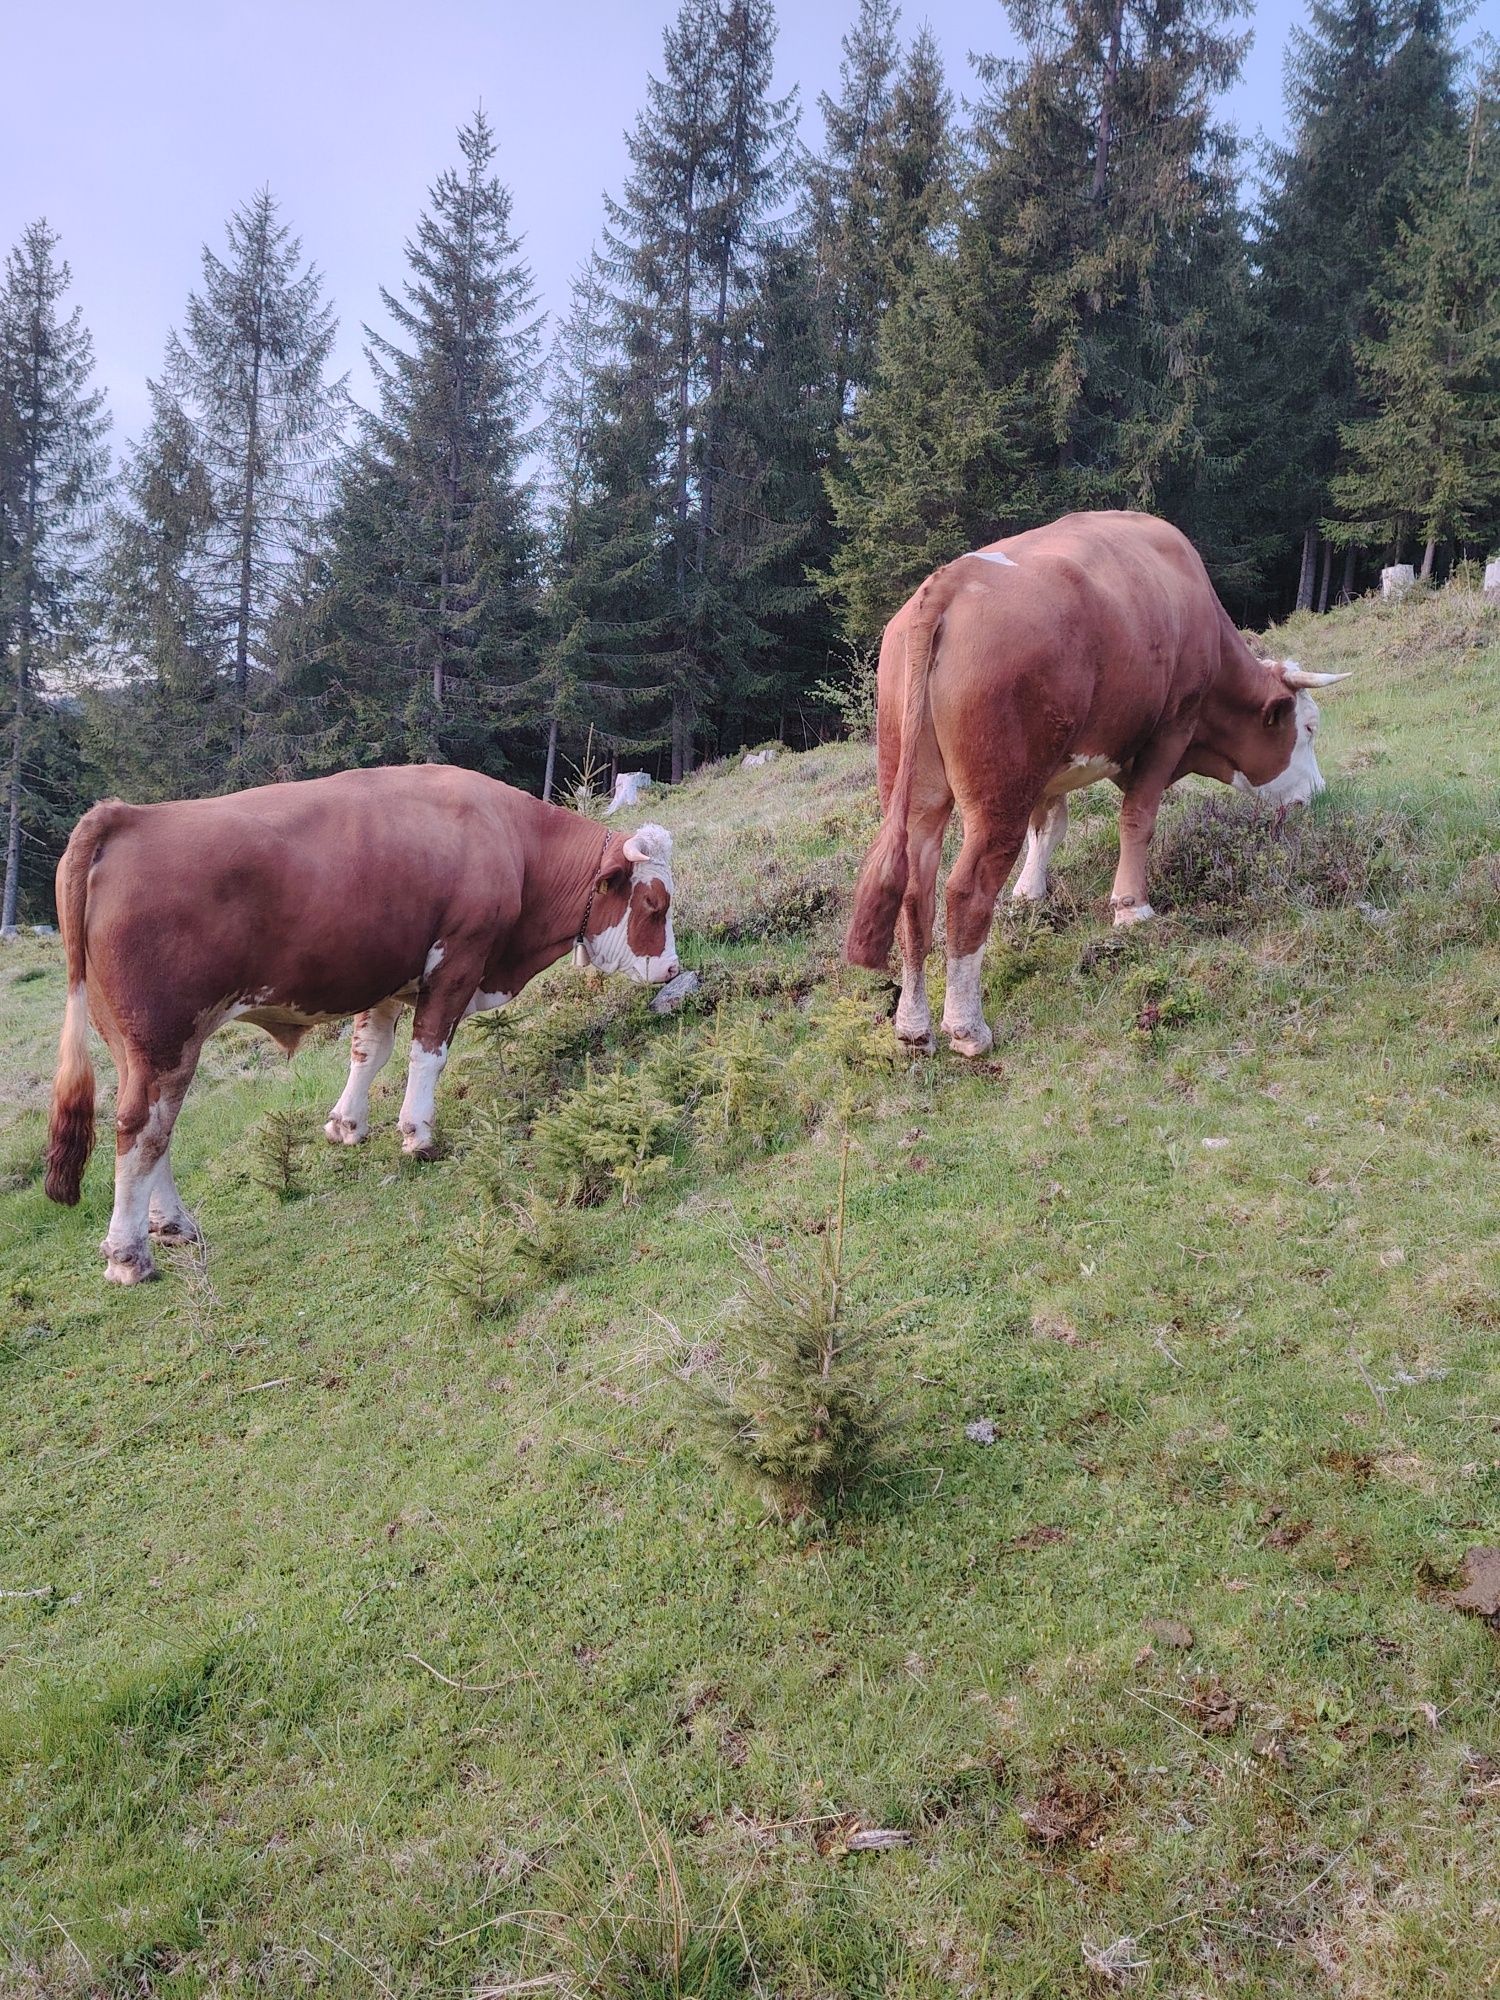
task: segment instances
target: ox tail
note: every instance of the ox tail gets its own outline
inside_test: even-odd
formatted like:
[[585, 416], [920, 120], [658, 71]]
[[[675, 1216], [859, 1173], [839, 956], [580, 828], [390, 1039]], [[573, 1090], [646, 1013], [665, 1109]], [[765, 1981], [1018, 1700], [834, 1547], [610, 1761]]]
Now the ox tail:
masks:
[[849, 964], [885, 971], [909, 875], [908, 826], [912, 792], [921, 736], [929, 718], [929, 682], [946, 598], [934, 589], [937, 577], [930, 577], [920, 588], [906, 635], [906, 672], [898, 764], [881, 831], [865, 857], [856, 886], [853, 911], [846, 936], [845, 954]]
[[95, 1141], [95, 1076], [88, 1043], [88, 1000], [86, 946], [86, 894], [91, 866], [116, 814], [124, 810], [113, 801], [90, 810], [74, 830], [57, 872], [57, 904], [65, 951], [68, 989], [52, 1096], [44, 1192], [52, 1200], [70, 1207], [78, 1203], [83, 1175]]

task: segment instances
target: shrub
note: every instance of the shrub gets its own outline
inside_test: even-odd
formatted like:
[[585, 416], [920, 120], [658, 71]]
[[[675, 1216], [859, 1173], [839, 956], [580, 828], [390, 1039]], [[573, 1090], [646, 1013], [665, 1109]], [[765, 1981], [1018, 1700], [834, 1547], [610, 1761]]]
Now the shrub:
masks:
[[677, 1110], [663, 1099], [648, 1072], [619, 1070], [599, 1079], [588, 1074], [583, 1085], [563, 1098], [553, 1112], [538, 1121], [533, 1133], [539, 1170], [563, 1197], [576, 1205], [593, 1205], [617, 1190], [627, 1206], [636, 1203], [642, 1194], [665, 1178], [678, 1120]]
[[252, 1180], [282, 1202], [294, 1200], [304, 1192], [301, 1174], [302, 1159], [307, 1143], [307, 1135], [297, 1114], [287, 1109], [269, 1111], [258, 1123], [252, 1145], [253, 1155]]
[[850, 1312], [844, 1252], [848, 1149], [845, 1143], [837, 1205], [813, 1246], [793, 1251], [774, 1266], [761, 1246], [741, 1251], [745, 1283], [730, 1311], [719, 1346], [726, 1364], [691, 1378], [685, 1385], [687, 1418], [716, 1467], [747, 1486], [783, 1519], [824, 1515], [877, 1463], [890, 1442], [892, 1406], [871, 1380], [868, 1347], [888, 1320], [867, 1320]]
[[446, 1261], [436, 1274], [437, 1285], [452, 1298], [472, 1323], [494, 1318], [508, 1304], [511, 1287], [509, 1234], [488, 1208], [460, 1228], [448, 1246]]

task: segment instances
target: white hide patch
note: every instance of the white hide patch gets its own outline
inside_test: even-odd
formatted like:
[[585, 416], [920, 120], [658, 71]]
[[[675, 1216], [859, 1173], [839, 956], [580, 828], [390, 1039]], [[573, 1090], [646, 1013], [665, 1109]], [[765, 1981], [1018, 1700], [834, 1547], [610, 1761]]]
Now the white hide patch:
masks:
[[992, 1045], [993, 1038], [983, 1016], [981, 978], [984, 951], [982, 947], [973, 953], [948, 959], [946, 993], [942, 1025], [957, 1052], [968, 1055], [983, 1055]]
[[1284, 771], [1266, 783], [1256, 787], [1242, 772], [1235, 771], [1232, 782], [1234, 788], [1281, 807], [1305, 804], [1327, 788], [1316, 757], [1315, 742], [1320, 720], [1320, 711], [1312, 696], [1303, 690], [1296, 695], [1296, 741], [1291, 757]]
[[902, 987], [894, 1022], [896, 1037], [904, 1043], [930, 1048], [932, 1035], [931, 1013], [926, 989], [925, 966], [912, 967], [903, 956], [902, 973]]
[[1044, 798], [1053, 799], [1117, 775], [1121, 767], [1117, 761], [1098, 753], [1082, 753], [1073, 756], [1049, 781], [1044, 791]]
[[513, 995], [500, 991], [490, 992], [478, 991], [471, 999], [467, 1005], [461, 1018], [467, 1018], [476, 1013], [500, 1010], [510, 1003]]
[[[641, 984], [661, 984], [678, 965], [670, 900], [674, 889], [671, 869], [672, 837], [666, 829], [650, 823], [637, 830], [625, 843], [625, 853], [632, 863], [631, 890], [627, 894], [625, 912], [617, 923], [583, 938], [574, 953], [574, 963], [582, 969], [621, 974]], [[634, 953], [629, 944], [630, 895], [638, 884], [660, 882], [669, 896], [662, 953], [645, 956]]]
[[414, 1041], [410, 1055], [407, 1086], [398, 1124], [403, 1135], [403, 1150], [409, 1153], [419, 1151], [431, 1145], [437, 1083], [448, 1059], [447, 1043], [429, 1051]]
[[981, 560], [992, 563], [998, 566], [1019, 567], [1014, 561], [1002, 552], [980, 550], [968, 553], [975, 559]]
[[430, 977], [444, 959], [445, 953], [445, 946], [439, 942], [433, 944], [427, 954], [424, 963], [422, 976], [424, 980]]
[[1050, 861], [1056, 847], [1066, 832], [1068, 824], [1067, 794], [1063, 793], [1053, 798], [1039, 829], [1035, 817], [1028, 828], [1025, 862], [1012, 892], [1013, 900], [1042, 901], [1048, 894]]

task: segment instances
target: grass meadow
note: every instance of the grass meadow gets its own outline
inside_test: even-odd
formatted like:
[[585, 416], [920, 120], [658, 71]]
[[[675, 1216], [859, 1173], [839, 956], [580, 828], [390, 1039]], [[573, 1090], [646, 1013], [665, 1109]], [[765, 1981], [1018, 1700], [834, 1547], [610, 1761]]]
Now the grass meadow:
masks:
[[[705, 983], [682, 1017], [657, 1020], [642, 994], [555, 969], [511, 1012], [464, 1028], [440, 1098], [442, 1158], [416, 1166], [398, 1154], [399, 1047], [363, 1149], [323, 1144], [347, 1046], [325, 1034], [291, 1063], [248, 1028], [217, 1037], [177, 1130], [178, 1177], [209, 1251], [168, 1253], [163, 1281], [122, 1294], [101, 1280], [110, 1159], [97, 1152], [75, 1212], [44, 1202], [39, 1158], [64, 975], [55, 938], [0, 953], [0, 1988], [7, 2000], [264, 1995], [928, 2000], [937, 1996], [1477, 1996], [1500, 1983], [1500, 1644], [1446, 1601], [1465, 1550], [1500, 1539], [1500, 609], [1454, 591], [1297, 621], [1269, 640], [1310, 667], [1358, 669], [1324, 704], [1325, 799], [1283, 828], [1213, 787], [1187, 787], [1163, 816], [1151, 896], [1160, 920], [1118, 936], [1107, 925], [1116, 808], [1106, 787], [1080, 800], [1047, 910], [1003, 913], [984, 970], [993, 1057], [897, 1060], [883, 982], [839, 964], [840, 918], [874, 816], [871, 751], [851, 744], [703, 774], [652, 806], [678, 837], [679, 947]], [[683, 1382], [737, 1367], [727, 1332], [747, 1244], [775, 1266], [826, 1229], [845, 1162], [851, 1311], [875, 1324], [866, 1359], [895, 1408], [885, 1458], [830, 1517], [782, 1523], [710, 1467]]]

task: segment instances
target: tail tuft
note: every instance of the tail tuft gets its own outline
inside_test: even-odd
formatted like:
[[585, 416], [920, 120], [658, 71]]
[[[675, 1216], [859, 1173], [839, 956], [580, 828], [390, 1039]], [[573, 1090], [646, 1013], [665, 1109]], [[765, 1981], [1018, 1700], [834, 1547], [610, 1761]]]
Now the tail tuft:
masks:
[[68, 1207], [78, 1204], [83, 1175], [95, 1142], [95, 1079], [87, 1043], [87, 988], [80, 984], [70, 989], [60, 1041], [59, 1064], [54, 1083], [46, 1161], [45, 1192], [50, 1199]]
[[856, 886], [853, 911], [845, 942], [845, 957], [850, 964], [878, 971], [886, 969], [908, 877], [909, 868], [905, 822], [888, 819], [865, 861]]

